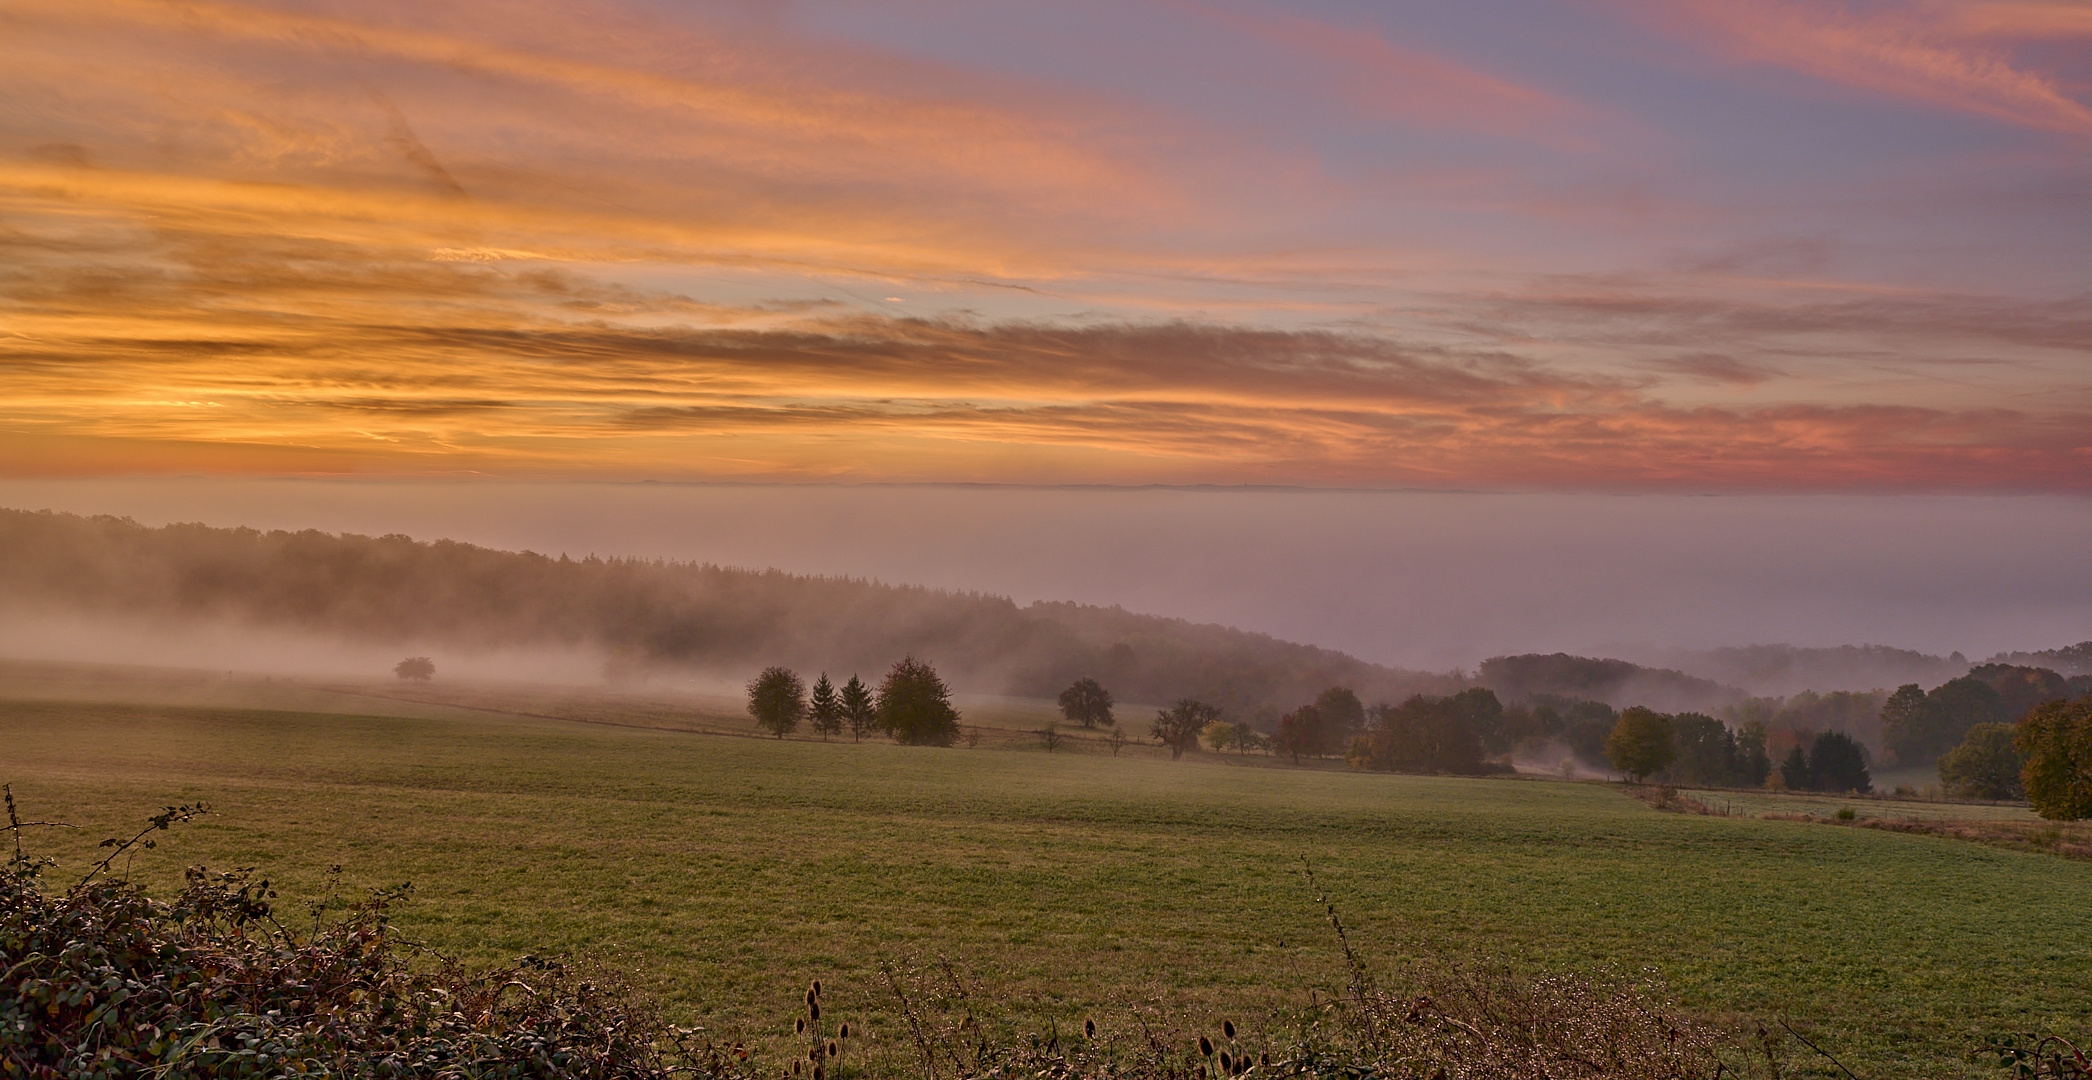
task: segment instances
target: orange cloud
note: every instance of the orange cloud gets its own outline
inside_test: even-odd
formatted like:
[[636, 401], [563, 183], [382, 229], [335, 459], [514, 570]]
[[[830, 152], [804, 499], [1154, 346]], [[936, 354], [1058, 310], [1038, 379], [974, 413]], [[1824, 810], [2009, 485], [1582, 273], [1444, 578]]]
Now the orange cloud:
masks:
[[1653, 20], [1691, 25], [1703, 40], [1707, 30], [1718, 36], [1713, 46], [1749, 60], [1783, 66], [1815, 77], [1889, 96], [1986, 116], [2024, 126], [2075, 135], [2092, 135], [2092, 108], [2064, 89], [2052, 76], [2020, 64], [2010, 53], [1971, 39], [1978, 36], [2040, 36], [2080, 25], [2078, 19], [2056, 5], [1960, 5], [1948, 8], [1901, 3], [1870, 11], [1832, 4], [1799, 4], [1778, 0], [1669, 0], [1646, 10]]

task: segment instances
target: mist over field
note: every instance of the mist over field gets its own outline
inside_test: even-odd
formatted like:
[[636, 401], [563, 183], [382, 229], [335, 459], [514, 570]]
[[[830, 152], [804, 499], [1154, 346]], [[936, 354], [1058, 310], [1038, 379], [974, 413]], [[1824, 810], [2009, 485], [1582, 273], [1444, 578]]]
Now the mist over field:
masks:
[[[128, 516], [148, 526], [176, 522], [444, 539], [552, 555], [657, 558], [988, 593], [1024, 603], [1066, 601], [1217, 624], [1342, 651], [1370, 663], [1434, 671], [1471, 667], [1490, 656], [1531, 652], [1617, 656], [1766, 694], [1882, 687], [1948, 673], [1947, 657], [2047, 649], [2092, 637], [2092, 500], [2073, 496], [1552, 495], [1239, 489], [717, 485], [350, 481], [105, 479], [0, 481], [0, 506]], [[1880, 646], [1798, 658], [1737, 650], [1772, 643], [1821, 648]]]

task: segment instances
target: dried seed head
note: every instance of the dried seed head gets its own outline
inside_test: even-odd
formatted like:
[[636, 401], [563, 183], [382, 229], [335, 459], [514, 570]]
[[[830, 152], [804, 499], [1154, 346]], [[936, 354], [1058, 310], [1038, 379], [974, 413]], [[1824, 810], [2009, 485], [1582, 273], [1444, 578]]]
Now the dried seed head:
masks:
[[818, 1046], [808, 1051], [807, 1056], [808, 1061], [816, 1063], [820, 1061], [822, 1053], [822, 1049]]
[[1231, 1041], [1236, 1038], [1236, 1028], [1232, 1020], [1224, 1020], [1222, 1028], [1225, 1038]]
[[796, 1060], [792, 1062], [791, 1071], [791, 1075], [796, 1076], [800, 1074], [803, 1063]]
[[1212, 1056], [1214, 1048], [1212, 1042], [1208, 1037], [1202, 1035], [1199, 1039], [1199, 1049], [1202, 1056]]
[[1085, 1037], [1089, 1039], [1094, 1039], [1096, 1035], [1096, 1026], [1093, 1019], [1085, 1019]]
[[840, 1025], [838, 1037], [842, 1039], [847, 1039], [851, 1034], [849, 1022], [845, 1022]]
[[802, 1034], [806, 1031], [806, 1021], [803, 1017], [795, 1020], [795, 1033]]
[[815, 998], [819, 997], [822, 991], [820, 980], [816, 979], [811, 982], [810, 991]]
[[1202, 1063], [1197, 1067], [1196, 1076], [1198, 1080], [1207, 1080], [1208, 1074], [1207, 1066]]
[[820, 1007], [817, 1000], [809, 1003], [809, 1018], [817, 1021], [820, 1016]]
[[1233, 1061], [1230, 1054], [1224, 1050], [1219, 1053], [1219, 1066], [1222, 1073], [1231, 1073], [1233, 1070]]
[[823, 1080], [824, 1074], [824, 1069], [821, 1064], [817, 1063], [813, 1066], [812, 1075], [812, 1080]]
[[827, 1044], [827, 1050], [828, 1054], [831, 1058], [839, 1056], [840, 1050], [838, 1042], [831, 1039]]

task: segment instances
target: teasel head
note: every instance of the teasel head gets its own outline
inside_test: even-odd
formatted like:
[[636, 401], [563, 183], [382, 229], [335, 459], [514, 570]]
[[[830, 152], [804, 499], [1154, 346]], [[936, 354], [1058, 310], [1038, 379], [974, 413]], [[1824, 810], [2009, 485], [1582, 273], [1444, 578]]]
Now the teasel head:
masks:
[[840, 1039], [847, 1040], [851, 1034], [850, 1024], [846, 1021], [839, 1026], [838, 1037]]
[[810, 1019], [817, 1021], [820, 1016], [820, 1006], [817, 1000], [811, 1000], [808, 1006]]
[[838, 1041], [832, 1039], [827, 1042], [826, 1048], [829, 1057], [834, 1058], [839, 1056], [840, 1048]]
[[803, 1016], [795, 1020], [795, 1034], [804, 1034], [806, 1029], [806, 1020]]
[[1232, 1020], [1224, 1020], [1222, 1027], [1223, 1033], [1226, 1039], [1230, 1041], [1235, 1040], [1237, 1033], [1236, 1027]]
[[1085, 1038], [1093, 1040], [1096, 1036], [1097, 1029], [1093, 1019], [1086, 1019], [1084, 1028], [1085, 1032]]
[[1214, 1049], [1213, 1044], [1208, 1037], [1201, 1035], [1199, 1039], [1199, 1048], [1201, 1056], [1212, 1056]]

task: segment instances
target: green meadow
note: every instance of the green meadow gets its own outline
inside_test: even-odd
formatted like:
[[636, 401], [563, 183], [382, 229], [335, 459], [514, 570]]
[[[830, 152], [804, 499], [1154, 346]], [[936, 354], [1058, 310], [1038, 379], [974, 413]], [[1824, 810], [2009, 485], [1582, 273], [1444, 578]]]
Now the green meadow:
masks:
[[[187, 864], [259, 867], [278, 884], [286, 923], [327, 889], [333, 865], [348, 888], [414, 883], [399, 919], [411, 936], [475, 964], [546, 952], [596, 956], [624, 969], [678, 1021], [759, 1042], [787, 1031], [806, 980], [823, 978], [830, 1014], [861, 1023], [887, 1061], [903, 1061], [907, 1043], [879, 966], [949, 965], [973, 986], [984, 1011], [1023, 1031], [1093, 1019], [1117, 1031], [1145, 1008], [1190, 1026], [1230, 1018], [1273, 1029], [1344, 984], [1344, 962], [1301, 871], [1308, 859], [1370, 963], [1416, 954], [1495, 958], [1529, 970], [1654, 967], [1688, 1008], [1729, 1029], [1786, 1019], [1863, 1078], [2001, 1075], [1963, 1058], [1988, 1033], [2045, 1028], [2079, 1034], [2092, 1010], [2092, 863], [1928, 837], [1790, 821], [1661, 813], [1607, 785], [1524, 779], [1456, 779], [1356, 774], [1199, 754], [1174, 762], [1150, 749], [1041, 751], [1022, 734], [1037, 705], [981, 706], [969, 723], [1014, 718], [973, 750], [756, 738], [729, 710], [664, 705], [623, 727], [618, 699], [599, 700], [593, 722], [554, 718], [558, 704], [486, 688], [477, 707], [408, 703], [350, 712], [339, 691], [279, 685], [242, 691], [297, 708], [68, 700], [49, 692], [0, 702], [0, 772], [30, 817], [77, 823], [78, 833], [44, 829], [25, 842], [62, 859], [56, 882], [78, 875], [102, 838], [128, 833], [163, 804], [206, 800], [214, 811], [138, 856], [132, 873], [167, 889]], [[1788, 1040], [1792, 1075], [1836, 1074], [1834, 1066]]]

